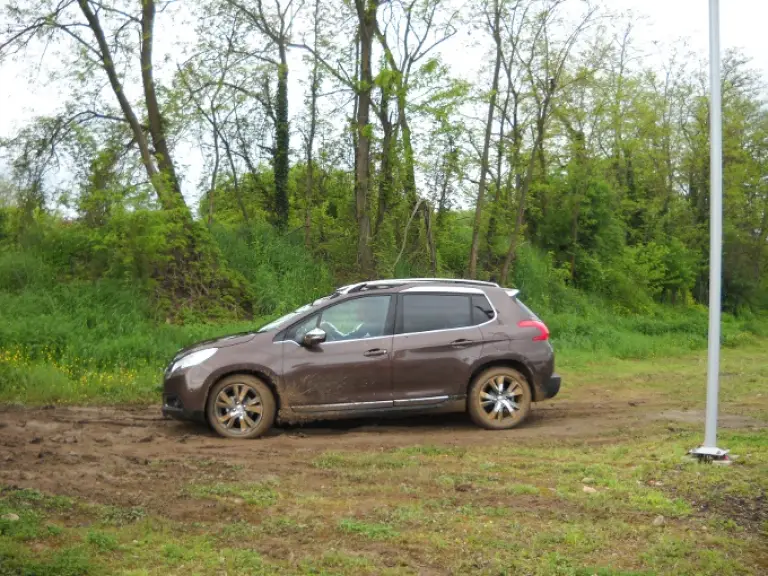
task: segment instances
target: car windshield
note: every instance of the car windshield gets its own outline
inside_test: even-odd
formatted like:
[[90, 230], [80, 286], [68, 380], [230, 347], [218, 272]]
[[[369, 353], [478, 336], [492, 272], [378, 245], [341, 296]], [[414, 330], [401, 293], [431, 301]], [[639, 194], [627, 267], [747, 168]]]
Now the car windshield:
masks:
[[336, 292], [335, 294], [318, 299], [311, 303], [302, 306], [293, 311], [286, 314], [264, 325], [256, 331], [259, 333], [267, 332], [279, 328], [294, 318], [303, 313], [336, 296]]

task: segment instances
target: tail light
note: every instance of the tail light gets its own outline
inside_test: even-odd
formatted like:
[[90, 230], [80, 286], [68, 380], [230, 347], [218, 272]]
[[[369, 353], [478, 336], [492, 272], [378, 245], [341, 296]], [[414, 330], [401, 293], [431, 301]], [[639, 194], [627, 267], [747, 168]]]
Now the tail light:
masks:
[[549, 330], [546, 325], [542, 322], [538, 320], [524, 320], [517, 323], [519, 328], [534, 328], [538, 330], [539, 334], [533, 337], [531, 341], [548, 341], [550, 334]]

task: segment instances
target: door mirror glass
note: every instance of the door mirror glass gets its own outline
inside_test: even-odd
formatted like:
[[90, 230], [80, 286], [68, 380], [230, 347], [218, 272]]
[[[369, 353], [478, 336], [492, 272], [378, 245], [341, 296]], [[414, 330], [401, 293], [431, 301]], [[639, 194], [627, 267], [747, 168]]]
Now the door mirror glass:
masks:
[[318, 328], [314, 328], [314, 329], [307, 331], [302, 340], [305, 347], [311, 348], [325, 342], [327, 337], [326, 332]]

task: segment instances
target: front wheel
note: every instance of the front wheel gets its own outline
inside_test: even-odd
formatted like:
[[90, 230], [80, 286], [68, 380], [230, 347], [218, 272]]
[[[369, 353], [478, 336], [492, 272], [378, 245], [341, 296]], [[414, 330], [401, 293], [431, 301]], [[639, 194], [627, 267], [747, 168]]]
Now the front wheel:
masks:
[[264, 382], [250, 375], [232, 375], [221, 380], [211, 389], [206, 410], [209, 424], [219, 435], [229, 438], [256, 438], [268, 431], [274, 422], [276, 411], [276, 403], [273, 393]]
[[505, 367], [487, 369], [477, 376], [472, 382], [468, 396], [468, 411], [473, 422], [482, 428], [498, 430], [512, 428], [524, 422], [531, 410], [532, 395], [530, 386], [526, 378], [516, 370]]

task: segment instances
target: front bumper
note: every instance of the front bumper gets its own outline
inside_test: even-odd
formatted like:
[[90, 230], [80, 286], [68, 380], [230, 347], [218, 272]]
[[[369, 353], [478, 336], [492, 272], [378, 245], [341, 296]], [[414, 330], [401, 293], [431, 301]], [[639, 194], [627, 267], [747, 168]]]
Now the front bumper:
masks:
[[168, 395], [163, 395], [163, 403], [161, 411], [164, 417], [179, 420], [205, 422], [205, 413], [201, 410], [191, 410], [184, 407], [177, 397]]
[[561, 385], [561, 377], [557, 374], [553, 374], [544, 384], [545, 399], [552, 398], [557, 395], [560, 389]]
[[205, 421], [205, 403], [206, 399], [205, 388], [200, 385], [200, 376], [194, 377], [194, 369], [180, 370], [176, 373], [166, 375], [163, 384], [162, 407], [162, 414], [166, 417], [183, 420]]

